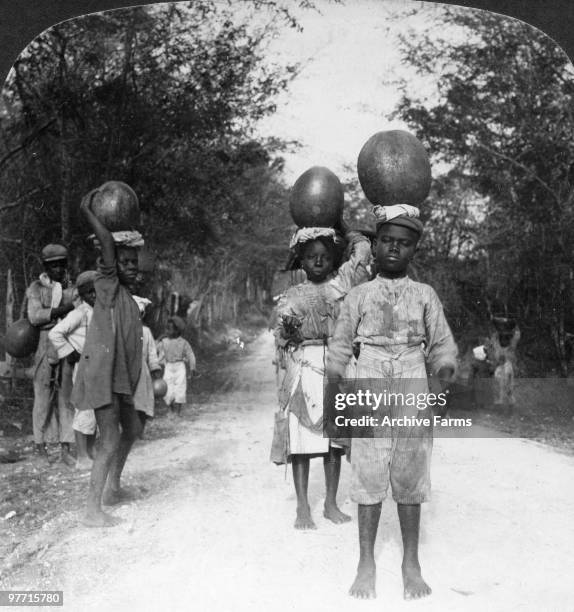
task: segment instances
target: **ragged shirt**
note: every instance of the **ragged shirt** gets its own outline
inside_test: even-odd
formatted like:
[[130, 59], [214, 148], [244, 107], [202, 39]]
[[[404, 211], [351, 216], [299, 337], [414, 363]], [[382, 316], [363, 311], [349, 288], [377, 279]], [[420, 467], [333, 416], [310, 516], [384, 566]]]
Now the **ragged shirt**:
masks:
[[358, 232], [349, 232], [347, 236], [349, 240], [351, 252], [348, 261], [344, 262], [335, 273], [322, 282], [314, 283], [308, 280], [295, 286], [289, 288], [280, 299], [276, 307], [277, 319], [275, 334], [277, 344], [282, 347], [282, 315], [295, 316], [301, 323], [299, 330], [300, 338], [304, 341], [318, 340], [324, 342], [332, 336], [341, 305], [345, 296], [352, 287], [367, 280], [369, 276], [368, 267], [372, 259], [370, 241]]
[[412, 347], [423, 346], [427, 362], [434, 375], [443, 367], [451, 367], [456, 370], [458, 349], [444, 314], [442, 305], [434, 289], [429, 285], [414, 281], [406, 276], [398, 279], [388, 279], [378, 275], [375, 279], [356, 287], [349, 292], [343, 304], [329, 348], [327, 360], [327, 368], [344, 376], [345, 368], [353, 353], [353, 344], [379, 346], [390, 354], [397, 355]]
[[91, 323], [88, 330], [82, 357], [78, 364], [78, 368], [71, 401], [79, 409], [96, 409], [112, 403], [112, 394], [118, 394], [128, 398], [133, 396], [141, 373], [143, 337], [142, 325], [138, 306], [127, 288], [120, 284], [117, 273], [115, 260], [111, 266], [100, 265], [94, 283], [96, 298]]
[[[33, 281], [26, 291], [27, 305], [27, 318], [31, 324], [43, 330], [51, 329], [55, 325], [57, 321], [52, 319], [52, 307], [71, 304], [77, 296], [76, 290], [72, 288], [66, 288], [61, 291], [62, 296], [57, 304], [53, 304], [53, 290], [56, 284], [51, 282], [47, 281], [43, 282], [40, 280]], [[48, 278], [44, 273], [43, 277]]]
[[157, 347], [160, 363], [165, 364], [165, 363], [186, 362], [189, 366], [190, 370], [194, 370], [196, 366], [196, 358], [189, 342], [180, 336], [175, 338], [164, 337], [157, 343]]

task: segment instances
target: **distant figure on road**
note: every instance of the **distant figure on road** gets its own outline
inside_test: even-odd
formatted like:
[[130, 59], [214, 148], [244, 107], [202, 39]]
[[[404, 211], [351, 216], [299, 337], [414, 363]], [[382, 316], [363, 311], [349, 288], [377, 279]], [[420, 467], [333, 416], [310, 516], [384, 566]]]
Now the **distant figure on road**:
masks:
[[196, 369], [196, 359], [190, 343], [182, 337], [185, 326], [185, 322], [179, 316], [172, 316], [167, 322], [167, 336], [158, 341], [157, 346], [160, 363], [165, 364], [164, 379], [168, 388], [164, 400], [167, 406], [177, 415], [181, 414], [182, 405], [186, 403], [188, 373], [186, 367], [189, 369], [189, 377]]
[[471, 392], [471, 396], [472, 408], [478, 410], [491, 408], [493, 396], [493, 376], [495, 368], [493, 361], [493, 349], [490, 341], [486, 341], [485, 343], [474, 348], [471, 360], [468, 382]]
[[510, 333], [502, 334], [492, 333], [490, 343], [492, 347], [492, 360], [495, 364], [494, 377], [494, 400], [493, 402], [495, 407], [512, 407], [515, 403], [514, 389], [515, 383], [516, 361], [516, 354], [517, 346], [520, 340], [521, 334], [519, 327], [515, 326], [514, 330]]

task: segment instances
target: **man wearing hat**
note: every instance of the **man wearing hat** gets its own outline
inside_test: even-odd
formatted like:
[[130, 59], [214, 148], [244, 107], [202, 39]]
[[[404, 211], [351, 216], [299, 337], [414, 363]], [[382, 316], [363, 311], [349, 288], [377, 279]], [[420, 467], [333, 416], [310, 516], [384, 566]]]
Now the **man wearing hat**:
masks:
[[49, 462], [46, 447], [46, 442], [61, 442], [61, 460], [68, 465], [74, 465], [73, 460], [69, 453], [69, 445], [75, 440], [72, 428], [73, 412], [69, 404], [72, 382], [72, 369], [66, 360], [58, 360], [48, 338], [48, 332], [59, 320], [75, 307], [73, 303], [75, 293], [72, 288], [67, 288], [67, 248], [58, 244], [49, 244], [42, 249], [41, 256], [44, 268], [38, 279], [32, 282], [27, 291], [27, 315], [30, 323], [40, 329], [40, 338], [34, 360], [33, 377], [34, 393], [33, 416], [33, 430], [36, 455], [45, 462]]

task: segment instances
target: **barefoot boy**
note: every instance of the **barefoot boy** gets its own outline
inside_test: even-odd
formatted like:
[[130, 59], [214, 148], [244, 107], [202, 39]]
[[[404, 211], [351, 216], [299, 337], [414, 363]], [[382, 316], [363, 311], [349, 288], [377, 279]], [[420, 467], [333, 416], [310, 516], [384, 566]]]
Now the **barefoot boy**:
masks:
[[[379, 272], [375, 279], [351, 290], [344, 301], [331, 344], [327, 361], [327, 375], [331, 381], [341, 380], [356, 343], [361, 345], [357, 365], [357, 384], [363, 381], [381, 391], [387, 385], [394, 392], [398, 386], [404, 392], [428, 391], [425, 357], [432, 372], [437, 375], [445, 386], [453, 378], [456, 365], [457, 348], [435, 291], [428, 285], [412, 281], [407, 275], [407, 267], [414, 255], [423, 229], [416, 208], [404, 205], [375, 208], [377, 231], [373, 252]], [[405, 600], [429, 596], [431, 589], [422, 578], [418, 555], [420, 504], [428, 500], [430, 491], [430, 461], [432, 445], [432, 409], [394, 405], [389, 408], [392, 416], [416, 416], [429, 418], [430, 426], [415, 425], [411, 427], [373, 428], [371, 437], [353, 437], [351, 460], [352, 467], [351, 498], [358, 503], [360, 558], [356, 577], [349, 594], [360, 599], [375, 598], [376, 575], [374, 548], [382, 504], [389, 482], [397, 505], [404, 550], [402, 569]]]
[[117, 522], [101, 508], [104, 486], [109, 475], [107, 496], [109, 501], [120, 496], [121, 492], [113, 489], [113, 483], [120, 480], [113, 477], [120, 472], [131, 447], [141, 431], [141, 425], [134, 408], [133, 397], [140, 375], [142, 363], [142, 326], [138, 307], [132, 296], [138, 273], [138, 248], [144, 245], [139, 232], [110, 232], [93, 213], [91, 206], [96, 191], [92, 191], [82, 201], [81, 210], [92, 228], [101, 249], [98, 273], [94, 281], [96, 299], [83, 353], [79, 365], [72, 395], [73, 404], [79, 409], [94, 409], [100, 434], [100, 440], [91, 474], [90, 486], [84, 523], [88, 526], [103, 527]]
[[[83, 271], [76, 280], [76, 287], [81, 300], [80, 304], [50, 330], [48, 335], [59, 359], [67, 359], [69, 364], [74, 365], [73, 380], [75, 380], [77, 364], [83, 351], [87, 332], [92, 316], [96, 296], [94, 287], [95, 271]], [[96, 422], [93, 410], [76, 410], [73, 422], [73, 426], [76, 443], [76, 469], [92, 469], [92, 451], [96, 430]]]

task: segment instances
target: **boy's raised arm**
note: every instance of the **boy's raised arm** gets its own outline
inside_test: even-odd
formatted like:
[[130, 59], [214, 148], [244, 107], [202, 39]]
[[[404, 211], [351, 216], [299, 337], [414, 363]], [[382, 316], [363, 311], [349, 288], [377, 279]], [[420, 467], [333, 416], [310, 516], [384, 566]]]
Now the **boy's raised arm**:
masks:
[[98, 190], [92, 190], [82, 199], [81, 206], [81, 210], [92, 228], [101, 247], [102, 255], [102, 259], [105, 266], [110, 266], [114, 265], [115, 259], [115, 244], [111, 233], [99, 219], [97, 218], [92, 209], [93, 198], [98, 192]]

